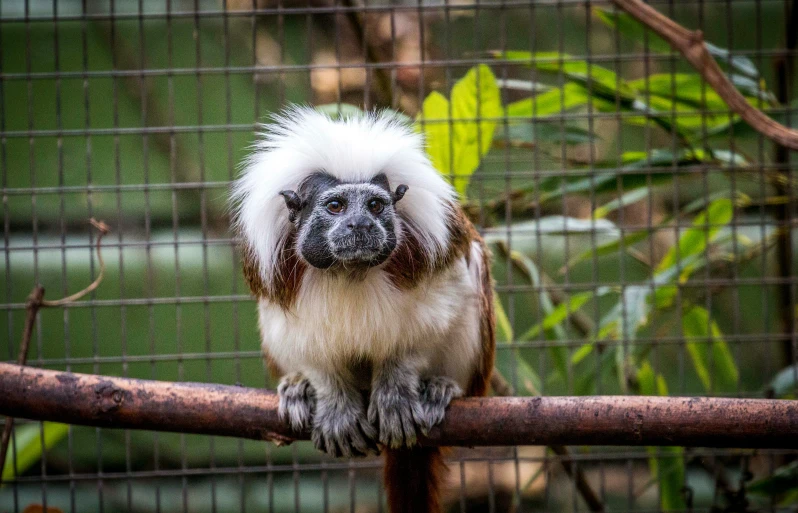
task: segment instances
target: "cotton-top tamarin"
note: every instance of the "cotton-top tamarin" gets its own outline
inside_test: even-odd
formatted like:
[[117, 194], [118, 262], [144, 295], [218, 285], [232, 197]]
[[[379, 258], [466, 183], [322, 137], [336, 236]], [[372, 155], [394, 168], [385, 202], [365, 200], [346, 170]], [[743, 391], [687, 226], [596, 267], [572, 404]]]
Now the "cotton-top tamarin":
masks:
[[279, 375], [279, 414], [296, 430], [310, 429], [315, 447], [333, 456], [360, 456], [384, 447], [386, 456], [385, 479], [392, 513], [439, 511], [437, 488], [444, 468], [440, 448], [417, 446], [417, 437], [441, 421], [452, 397], [485, 394], [493, 364], [495, 344], [492, 290], [487, 247], [460, 208], [455, 191], [432, 166], [425, 153], [421, 136], [390, 114], [367, 114], [338, 121], [309, 108], [292, 108], [276, 118], [245, 163], [242, 176], [234, 185], [235, 225], [242, 240], [244, 274], [253, 293], [257, 296], [263, 355], [271, 371]]

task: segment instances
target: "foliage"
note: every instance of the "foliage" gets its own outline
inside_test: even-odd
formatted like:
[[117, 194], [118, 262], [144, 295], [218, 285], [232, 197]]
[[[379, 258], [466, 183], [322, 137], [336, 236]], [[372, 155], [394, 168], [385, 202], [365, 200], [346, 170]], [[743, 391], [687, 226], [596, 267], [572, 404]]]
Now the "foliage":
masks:
[[[41, 459], [44, 451], [48, 450], [67, 436], [69, 425], [50, 422], [28, 424], [15, 428], [13, 446], [9, 444], [9, 452], [2, 473], [2, 481], [6, 481], [24, 473]], [[16, 448], [16, 453], [12, 455], [12, 448]]]
[[[442, 174], [449, 176], [465, 201], [470, 181], [490, 147], [528, 148], [545, 153], [546, 142], [569, 145], [592, 144], [600, 140], [592, 123], [587, 126], [570, 121], [566, 114], [576, 110], [617, 114], [621, 125], [652, 128], [673, 136], [667, 147], [624, 151], [618, 158], [591, 161], [587, 178], [577, 173], [543, 179], [516, 189], [515, 194], [532, 195], [541, 205], [568, 195], [619, 193], [592, 211], [594, 223], [633, 203], [651, 200], [658, 188], [672, 183], [681, 170], [705, 165], [719, 170], [746, 168], [748, 160], [734, 148], [723, 147], [714, 137], [742, 123], [696, 73], [654, 74], [628, 81], [611, 69], [557, 52], [502, 51], [492, 54], [499, 60], [532, 68], [540, 75], [555, 75], [559, 82], [554, 85], [514, 79], [498, 81], [486, 66], [474, 67], [453, 88], [449, 99], [437, 91], [427, 97], [419, 120], [427, 137], [429, 157]], [[543, 339], [552, 342], [547, 346], [554, 365], [552, 375], [541, 377], [534, 371], [539, 354], [514, 347], [498, 352], [497, 363], [501, 371], [521, 379], [525, 393], [538, 394], [543, 384], [572, 382], [576, 393], [593, 394], [603, 376], [615, 376], [619, 390], [650, 395], [668, 395], [668, 383], [651, 362], [651, 345], [632, 343], [643, 334], [657, 333], [677, 319], [693, 374], [707, 393], [731, 393], [737, 389], [741, 374], [717, 320], [701, 302], [711, 291], [689, 294], [682, 288], [699, 270], [708, 273], [740, 256], [738, 251], [730, 252], [730, 247], [755, 249], [750, 241], [729, 229], [737, 208], [747, 205], [751, 199], [741, 194], [720, 193], [703, 197], [653, 227], [620, 234], [575, 256], [566, 265], [565, 270], [593, 258], [634, 252], [634, 247], [648, 242], [657, 228], [689, 222], [658, 262], [649, 263], [649, 278], [636, 283], [574, 292], [555, 301], [532, 254], [510, 248], [499, 240], [492, 241], [535, 292], [542, 319], [515, 336], [501, 303], [497, 302], [501, 345]], [[659, 486], [660, 506], [667, 510], [684, 509], [685, 461], [683, 448], [649, 448], [651, 472]], [[710, 44], [711, 52], [730, 70], [733, 83], [753, 106], [776, 105], [752, 62]], [[657, 51], [670, 51], [664, 43], [644, 31], [630, 18], [596, 9], [596, 15], [609, 26]], [[582, 326], [583, 344], [572, 352], [567, 346], [577, 330], [565, 328], [580, 312], [590, 310], [602, 312], [594, 326]], [[501, 104], [500, 89], [531, 92], [529, 97]], [[503, 128], [496, 131], [495, 118], [504, 118]], [[468, 117], [474, 118], [470, 126], [462, 121]], [[507, 229], [511, 232], [520, 227], [519, 222]]]
[[476, 170], [482, 157], [490, 148], [497, 122], [503, 115], [498, 84], [490, 68], [484, 64], [472, 69], [453, 86], [449, 99], [435, 91], [425, 99], [418, 122], [428, 144], [428, 152], [434, 166], [442, 173], [453, 178], [454, 187], [464, 198], [470, 178]]

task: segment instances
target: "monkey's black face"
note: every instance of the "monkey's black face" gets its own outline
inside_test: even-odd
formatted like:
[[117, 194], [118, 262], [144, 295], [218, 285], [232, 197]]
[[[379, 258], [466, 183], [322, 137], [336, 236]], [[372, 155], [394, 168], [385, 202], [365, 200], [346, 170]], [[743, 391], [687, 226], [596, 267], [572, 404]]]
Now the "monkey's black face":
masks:
[[287, 191], [282, 192], [298, 233], [297, 247], [302, 257], [312, 266], [322, 269], [354, 270], [376, 266], [387, 260], [397, 245], [395, 229], [396, 217], [394, 205], [404, 194], [408, 187], [399, 185], [395, 193], [391, 193], [387, 179], [384, 174], [377, 175], [370, 182], [358, 183], [342, 183], [327, 173], [319, 172], [312, 175], [301, 184], [297, 192]]

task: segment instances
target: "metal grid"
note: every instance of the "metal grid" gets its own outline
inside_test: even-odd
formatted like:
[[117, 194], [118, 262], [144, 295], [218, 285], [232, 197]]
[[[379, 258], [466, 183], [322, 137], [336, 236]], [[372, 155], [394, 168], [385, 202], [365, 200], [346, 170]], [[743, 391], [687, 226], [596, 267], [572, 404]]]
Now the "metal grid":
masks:
[[[540, 64], [585, 62], [589, 78], [601, 67], [615, 71], [616, 82], [665, 74], [688, 72], [675, 54], [655, 51], [656, 40], [648, 33], [635, 43], [599, 19], [596, 8], [617, 16], [608, 2], [577, 0], [398, 2], [339, 0], [137, 0], [3, 0], [0, 7], [0, 144], [4, 229], [2, 361], [16, 358], [27, 294], [37, 281], [47, 286], [49, 298], [69, 294], [95, 277], [94, 237], [84, 221], [102, 217], [114, 230], [103, 246], [110, 274], [89, 300], [40, 312], [29, 365], [144, 378], [263, 385], [254, 305], [242, 280], [226, 207], [226, 192], [260, 120], [289, 102], [391, 107], [416, 117], [430, 91], [448, 93], [473, 65], [488, 64], [498, 81], [562, 86], [571, 79], [566, 71], [544, 74]], [[791, 156], [738, 123], [717, 139], [703, 138], [697, 149], [724, 148], [744, 155], [745, 163], [656, 163], [656, 149], [680, 147], [679, 134], [650, 123], [625, 123], [656, 117], [651, 102], [643, 113], [622, 108], [623, 99], [616, 93], [614, 110], [598, 106], [601, 80], [585, 81], [590, 98], [581, 110], [562, 107], [554, 119], [528, 115], [533, 132], [551, 126], [560, 137], [493, 146], [472, 178], [466, 207], [488, 237], [506, 245], [494, 250], [498, 292], [517, 336], [548, 316], [543, 302], [528, 300], [546, 293], [568, 304], [587, 291], [655, 285], [622, 243], [615, 256], [598, 253], [606, 232], [590, 213], [626, 192], [625, 176], [642, 176], [647, 196], [610, 216], [620, 236], [642, 229], [651, 234], [635, 251], [652, 262], [691, 229], [694, 214], [662, 224], [661, 220], [688, 204], [723, 192], [751, 197], [722, 228], [731, 233], [730, 260], [722, 268], [705, 267], [677, 288], [674, 301], [700, 304], [717, 323], [741, 376], [733, 388], [704, 390], [691, 364], [690, 342], [712, 345], [717, 336], [687, 337], [679, 313], [648, 330], [603, 341], [604, 350], [647, 348], [651, 367], [665, 378], [672, 394], [760, 396], [774, 374], [796, 361], [794, 264], [791, 232], [749, 256], [742, 237], [763, 241], [794, 218]], [[379, 460], [328, 460], [303, 443], [284, 448], [246, 441], [74, 427], [0, 492], [0, 511], [20, 511], [33, 502], [70, 511], [384, 511], [384, 493], [378, 478]], [[768, 477], [795, 452], [692, 449], [676, 454], [665, 449], [581, 448], [570, 456], [611, 511], [667, 510], [647, 464], [652, 456], [681, 461], [686, 471], [679, 509], [721, 510], [744, 482]], [[708, 40], [751, 62], [761, 72], [760, 91], [772, 90], [781, 101], [767, 112], [790, 124], [797, 7], [787, 0], [711, 0], [680, 2], [651, 2], [680, 23], [703, 30]], [[554, 454], [541, 448], [460, 450], [452, 453], [449, 504], [452, 511], [575, 511], [587, 509]], [[580, 375], [590, 371], [573, 360], [608, 309], [602, 299], [586, 303], [554, 340], [541, 334], [499, 345], [509, 360], [505, 376], [519, 393], [529, 393], [520, 355], [532, 362], [543, 394], [580, 394]], [[513, 250], [522, 252], [552, 278], [535, 283], [514, 272]], [[605, 375], [594, 351], [592, 393], [619, 393], [617, 379]], [[709, 103], [698, 110], [698, 132], [708, 136], [711, 119], [733, 115]], [[557, 365], [551, 348], [565, 348], [569, 359], [561, 379], [546, 379]], [[583, 144], [565, 144], [573, 125], [602, 136]], [[555, 202], [542, 198], [543, 183], [559, 179], [563, 192]], [[9, 460], [22, 461], [20, 430], [37, 425], [20, 421]], [[525, 62], [489, 54], [495, 50], [534, 52]], [[567, 192], [566, 182], [583, 176], [592, 182], [587, 191]], [[598, 178], [616, 172], [616, 189], [598, 193]], [[509, 137], [514, 124], [505, 116], [497, 122], [496, 138]], [[526, 96], [512, 87], [501, 88], [504, 106]], [[645, 152], [633, 171], [623, 160], [628, 151]], [[750, 508], [780, 510], [777, 496]], [[565, 217], [587, 219], [587, 229], [573, 230]], [[593, 253], [577, 265], [561, 267], [587, 248]], [[562, 223], [511, 225], [539, 218]], [[673, 109], [664, 116], [675, 122], [686, 114]], [[623, 316], [633, 307], [621, 296]], [[716, 367], [710, 358], [709, 376], [714, 382]]]

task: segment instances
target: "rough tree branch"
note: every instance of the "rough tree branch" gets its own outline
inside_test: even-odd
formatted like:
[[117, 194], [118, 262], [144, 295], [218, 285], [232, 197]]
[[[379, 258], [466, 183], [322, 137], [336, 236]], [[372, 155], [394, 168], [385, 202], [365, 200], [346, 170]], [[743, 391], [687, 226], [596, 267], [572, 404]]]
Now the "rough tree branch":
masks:
[[[798, 401], [749, 399], [602, 396], [596, 397], [471, 398], [454, 401], [444, 421], [421, 443], [432, 445], [469, 446], [529, 445], [664, 445], [754, 448], [798, 448]], [[292, 432], [277, 416], [277, 395], [271, 391], [231, 386], [151, 381], [60, 372], [0, 363], [0, 415], [104, 427], [153, 430], [238, 437], [282, 443], [308, 438], [307, 433]]]
[[715, 61], [704, 44], [702, 31], [692, 31], [678, 24], [652, 7], [639, 0], [612, 0], [613, 4], [623, 10], [657, 34], [683, 55], [690, 64], [695, 68], [714, 91], [727, 103], [731, 110], [737, 114], [753, 128], [772, 140], [790, 149], [798, 150], [798, 131], [787, 127], [775, 121], [748, 103]]

